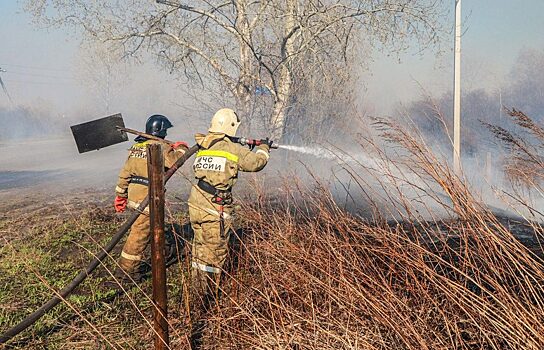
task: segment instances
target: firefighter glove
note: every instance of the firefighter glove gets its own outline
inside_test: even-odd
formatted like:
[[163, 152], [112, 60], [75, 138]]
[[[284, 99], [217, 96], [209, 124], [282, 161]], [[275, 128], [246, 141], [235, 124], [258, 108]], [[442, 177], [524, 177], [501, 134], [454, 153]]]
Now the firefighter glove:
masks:
[[270, 152], [270, 147], [267, 142], [262, 142], [258, 147], [257, 145], [257, 149], [260, 150], [264, 151], [268, 153]]
[[126, 208], [127, 204], [127, 198], [116, 196], [114, 203], [114, 205], [116, 212], [124, 212]]
[[186, 142], [182, 141], [179, 141], [174, 143], [170, 146], [174, 149], [176, 149], [180, 147], [189, 148], [188, 144]]
[[266, 144], [269, 148], [272, 148], [273, 142], [273, 140], [272, 140], [267, 137], [267, 138], [262, 140], [262, 142]]

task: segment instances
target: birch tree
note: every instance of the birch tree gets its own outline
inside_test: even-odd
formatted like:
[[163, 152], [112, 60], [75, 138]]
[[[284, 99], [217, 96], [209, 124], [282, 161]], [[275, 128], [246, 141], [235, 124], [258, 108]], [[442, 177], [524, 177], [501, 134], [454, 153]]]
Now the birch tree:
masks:
[[119, 96], [124, 86], [130, 82], [127, 67], [120, 59], [121, 55], [118, 51], [117, 46], [106, 45], [102, 43], [98, 43], [92, 42], [81, 46], [76, 64], [76, 74], [82, 84], [93, 97], [94, 102], [99, 102], [97, 110], [103, 113], [111, 113], [112, 104]]
[[391, 51], [404, 50], [412, 44], [421, 49], [435, 44], [439, 37], [443, 8], [441, 0], [196, 0], [189, 1], [177, 0], [90, 1], [83, 0], [26, 0], [26, 8], [39, 20], [51, 25], [72, 26], [82, 29], [87, 39], [116, 43], [121, 47], [124, 57], [142, 58], [145, 54], [153, 54], [161, 66], [189, 83], [198, 85], [229, 99], [247, 124], [260, 118], [273, 138], [280, 138], [284, 133], [287, 115], [294, 100], [294, 86], [305, 77], [339, 74], [343, 67], [338, 64], [352, 52], [355, 42], [365, 40], [373, 47], [379, 47]]

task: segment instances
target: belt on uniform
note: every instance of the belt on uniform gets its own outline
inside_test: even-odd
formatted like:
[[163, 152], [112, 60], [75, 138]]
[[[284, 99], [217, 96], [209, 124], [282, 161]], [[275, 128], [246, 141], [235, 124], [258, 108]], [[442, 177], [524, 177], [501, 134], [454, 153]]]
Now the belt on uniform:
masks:
[[132, 176], [130, 179], [130, 183], [141, 184], [139, 185], [149, 186], [149, 179], [145, 177], [137, 176]]
[[222, 190], [218, 189], [214, 186], [203, 180], [198, 180], [197, 186], [203, 191], [213, 196], [214, 196], [213, 201], [218, 204], [228, 204], [232, 203], [232, 195], [230, 189], [226, 190]]
[[209, 194], [214, 195], [218, 194], [220, 192], [224, 193], [226, 192], [230, 193], [231, 192], [230, 188], [229, 190], [220, 190], [218, 189], [214, 186], [203, 180], [199, 180], [197, 184], [198, 187], [205, 192]]

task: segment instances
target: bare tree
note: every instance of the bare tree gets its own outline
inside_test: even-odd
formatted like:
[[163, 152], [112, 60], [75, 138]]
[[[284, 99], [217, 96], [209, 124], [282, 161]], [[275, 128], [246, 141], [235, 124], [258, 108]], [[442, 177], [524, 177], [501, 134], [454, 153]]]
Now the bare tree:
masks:
[[269, 1], [247, 0], [195, 0], [188, 2], [173, 0], [158, 0], [156, 4], [146, 0], [122, 1], [48, 0], [27, 0], [26, 8], [38, 18], [52, 25], [65, 25], [81, 27], [91, 40], [116, 42], [122, 47], [125, 56], [139, 56], [146, 52], [153, 54], [164, 67], [190, 82], [202, 85], [220, 95], [230, 97], [244, 120], [252, 120], [256, 117], [264, 118], [266, 126], [273, 137], [278, 138], [284, 134], [287, 113], [293, 100], [294, 86], [302, 77], [311, 75], [320, 76], [338, 74], [330, 69], [339, 65], [330, 65], [331, 56], [336, 63], [347, 57], [353, 41], [366, 40], [374, 46], [385, 47], [394, 51], [403, 50], [413, 43], [423, 48], [437, 42], [443, 9], [442, 0], [281, 0]]
[[544, 121], [544, 86], [544, 72], [542, 68], [544, 65], [544, 49], [539, 50], [535, 49], [522, 49], [509, 74], [504, 89], [504, 103], [508, 105], [515, 105], [537, 121]]
[[122, 90], [123, 86], [129, 81], [127, 66], [121, 60], [121, 54], [118, 49], [118, 47], [99, 42], [84, 42], [80, 49], [76, 66], [76, 71], [79, 79], [98, 103], [100, 112], [107, 113], [111, 112], [112, 103]]

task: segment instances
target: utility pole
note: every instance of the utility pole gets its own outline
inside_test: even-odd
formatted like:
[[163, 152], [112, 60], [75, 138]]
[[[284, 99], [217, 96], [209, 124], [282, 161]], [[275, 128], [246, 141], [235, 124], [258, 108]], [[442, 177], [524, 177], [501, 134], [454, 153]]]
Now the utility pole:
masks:
[[[4, 92], [8, 98], [11, 104], [14, 106], [14, 103], [0, 75], [0, 85], [2, 88]], [[8, 72], [4, 69], [0, 67], [0, 73], [5, 73]]]
[[154, 342], [154, 350], [164, 350], [169, 349], [169, 341], [167, 312], [166, 270], [164, 252], [165, 243], [164, 230], [164, 162], [161, 144], [151, 144], [147, 146], [149, 189], [150, 229], [152, 234], [151, 243], [152, 273], [152, 285], [153, 287], [152, 298], [154, 306], [153, 310], [154, 328], [155, 333]]
[[454, 150], [453, 154], [454, 164], [454, 172], [458, 175], [460, 175], [461, 169], [461, 84], [461, 9], [461, 0], [455, 0], [455, 41], [454, 52], [455, 56], [454, 61], [454, 105], [453, 109], [454, 119]]
[[502, 95], [502, 90], [499, 86], [499, 122], [502, 127], [502, 114], [503, 110]]

